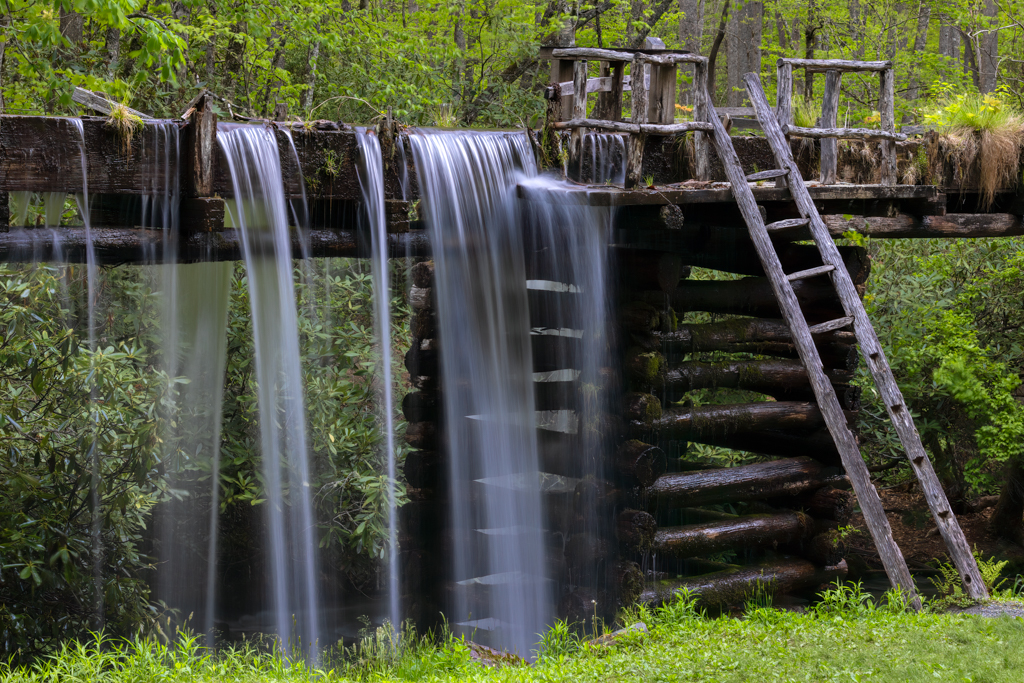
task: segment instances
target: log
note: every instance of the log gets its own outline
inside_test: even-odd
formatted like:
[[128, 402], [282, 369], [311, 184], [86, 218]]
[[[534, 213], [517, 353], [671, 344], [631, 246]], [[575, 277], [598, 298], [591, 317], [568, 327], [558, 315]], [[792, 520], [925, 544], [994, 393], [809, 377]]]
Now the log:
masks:
[[[810, 457], [828, 466], [839, 466], [841, 461], [833, 439], [829, 431], [824, 427], [809, 433], [804, 433], [781, 430], [757, 430], [732, 434], [726, 433], [714, 433], [705, 435], [693, 441], [732, 450], [745, 451], [771, 457]], [[662, 440], [656, 440], [665, 447], [670, 446]]]
[[649, 303], [638, 301], [632, 301], [620, 307], [618, 314], [619, 323], [625, 331], [636, 334], [647, 334], [661, 327], [661, 313]]
[[[631, 109], [631, 123], [638, 124], [646, 124], [649, 98], [646, 80], [646, 63], [639, 54], [633, 54], [631, 66], [632, 86]], [[643, 152], [647, 136], [638, 127], [638, 132], [631, 132], [628, 140], [626, 164], [625, 189], [631, 189], [642, 185]]]
[[581, 339], [567, 336], [543, 334], [530, 334], [533, 358], [533, 372], [548, 372], [565, 369], [578, 369], [581, 364]]
[[429, 288], [433, 286], [434, 278], [434, 262], [430, 260], [417, 263], [410, 269], [411, 278], [414, 286], [421, 288]]
[[[826, 78], [820, 126], [826, 129], [836, 127], [841, 83], [841, 71], [831, 70], [826, 73]], [[825, 185], [835, 184], [838, 158], [838, 140], [834, 138], [821, 139], [820, 154], [820, 182]]]
[[849, 491], [828, 486], [792, 499], [769, 501], [773, 505], [802, 510], [819, 520], [829, 520], [839, 525], [844, 525], [849, 522], [856, 507], [856, 497]]
[[[825, 425], [816, 403], [787, 401], [783, 402], [766, 402], [726, 405], [714, 405], [666, 410], [660, 419], [654, 421], [650, 428], [657, 432], [661, 439], [706, 442], [714, 439], [716, 435], [727, 436], [745, 432], [772, 430], [791, 430], [814, 431]], [[634, 433], [648, 429], [648, 425], [641, 423], [631, 423]]]
[[791, 68], [802, 68], [814, 72], [826, 72], [830, 71], [849, 72], [862, 72], [871, 71], [878, 72], [891, 69], [893, 65], [891, 61], [861, 61], [830, 59], [779, 58], [777, 62], [779, 66], [787, 65]]
[[658, 290], [668, 293], [673, 292], [680, 280], [689, 276], [690, 268], [683, 265], [682, 258], [677, 254], [641, 249], [617, 248], [614, 252], [622, 285], [627, 288], [637, 290]]
[[830, 477], [837, 475], [840, 471], [834, 468], [828, 468], [811, 458], [801, 457], [702, 472], [680, 473], [671, 473], [661, 476], [648, 491], [653, 506], [662, 508], [685, 507], [775, 498], [780, 496], [795, 495], [824, 487]]
[[785, 558], [765, 563], [722, 571], [682, 580], [660, 581], [646, 587], [639, 599], [642, 603], [652, 606], [660, 605], [674, 601], [681, 590], [685, 588], [699, 595], [698, 604], [705, 607], [717, 607], [731, 605], [740, 605], [757, 590], [768, 590], [775, 595], [786, 594], [819, 587], [844, 577], [848, 571], [845, 562], [835, 566], [820, 568], [806, 560], [794, 558]]
[[436, 391], [415, 391], [405, 395], [402, 401], [403, 414], [408, 422], [416, 422], [437, 421], [440, 410], [440, 401]]
[[216, 155], [219, 151], [216, 141], [218, 117], [213, 110], [213, 97], [208, 93], [202, 93], [196, 100], [183, 131], [184, 171], [182, 179], [182, 192], [185, 197], [210, 197], [213, 193], [216, 170]]
[[431, 451], [412, 450], [407, 453], [403, 465], [403, 473], [409, 486], [421, 489], [431, 489], [436, 488], [444, 482], [443, 471], [443, 464], [439, 453]]
[[[661, 352], [669, 358], [678, 358], [688, 354], [712, 352], [743, 353], [799, 358], [788, 327], [783, 320], [750, 318], [741, 318], [706, 324], [681, 325], [676, 332], [659, 334]], [[850, 371], [855, 367], [858, 358], [855, 334], [843, 331], [832, 331], [815, 337], [821, 359], [826, 366]]]
[[[765, 360], [713, 363], [687, 362], [668, 370], [665, 376], [663, 390], [659, 393], [667, 403], [674, 403], [682, 399], [688, 392], [700, 389], [717, 388], [739, 389], [772, 396], [778, 400], [814, 400], [814, 395], [802, 363], [799, 359], [785, 360]], [[859, 392], [847, 384], [852, 377], [852, 373], [845, 370], [834, 370], [828, 373], [835, 389], [854, 399], [859, 399]]]
[[664, 381], [663, 377], [666, 370], [664, 356], [657, 351], [646, 350], [640, 347], [631, 347], [625, 354], [623, 369], [623, 374], [634, 388], [639, 390], [655, 388], [662, 385]]
[[553, 410], [574, 409], [578, 408], [578, 384], [573, 381], [534, 381], [534, 388], [535, 406], [536, 410]]
[[839, 533], [835, 530], [830, 530], [805, 539], [796, 539], [788, 544], [789, 551], [806, 559], [820, 567], [836, 565], [843, 561], [847, 553], [847, 547]]
[[[86, 263], [87, 257], [85, 228], [62, 227], [54, 230], [22, 229], [0, 234], [0, 261]], [[136, 228], [93, 228], [91, 232], [96, 258], [100, 264], [151, 264], [171, 260], [172, 242], [165, 231]], [[236, 229], [225, 229], [220, 232], [192, 233], [177, 239], [177, 263], [242, 260], [242, 240]], [[308, 255], [315, 257], [368, 257], [369, 245], [358, 242], [355, 232], [336, 230], [310, 230]], [[429, 243], [421, 230], [401, 235], [388, 235], [389, 253], [392, 257], [404, 257], [408, 250], [420, 254], [429, 253]], [[297, 233], [292, 232], [292, 258], [303, 258], [306, 253]]]
[[775, 547], [800, 541], [809, 538], [814, 528], [813, 520], [806, 515], [795, 512], [786, 512], [779, 514], [758, 514], [738, 516], [734, 519], [700, 523], [657, 529], [651, 550], [661, 555], [681, 558], [714, 554], [729, 550]]
[[[670, 306], [678, 313], [695, 311], [766, 318], [781, 318], [777, 301], [766, 278], [757, 277], [734, 280], [684, 280], [669, 297]], [[793, 288], [804, 312], [810, 322], [821, 322], [843, 316], [844, 312], [832, 286], [825, 280], [806, 280], [795, 282]]]
[[877, 140], [888, 141], [906, 141], [907, 135], [874, 129], [858, 128], [810, 128], [788, 125], [783, 129], [785, 134], [789, 136], [816, 139], [836, 138], [843, 139]]
[[[878, 238], [980, 238], [1024, 235], [1024, 218], [1010, 213], [994, 213], [990, 214], [948, 214], [941, 216], [922, 216], [900, 215], [892, 217], [872, 217], [836, 215], [827, 215], [822, 217], [830, 234], [837, 236], [852, 231]], [[807, 231], [799, 237], [810, 236]]]
[[654, 517], [645, 511], [627, 509], [618, 514], [616, 526], [616, 537], [620, 544], [629, 549], [643, 552], [649, 550], [654, 541], [657, 528], [657, 523]]
[[405, 356], [405, 366], [411, 377], [425, 376], [430, 377], [437, 377], [438, 373], [438, 353], [430, 344], [428, 348], [423, 348], [423, 342], [414, 339], [412, 347], [407, 352]]
[[416, 422], [407, 424], [405, 439], [406, 443], [413, 448], [424, 450], [436, 450], [438, 445], [438, 434], [435, 422]]
[[410, 322], [410, 330], [413, 337], [417, 339], [430, 339], [435, 338], [437, 329], [436, 324], [436, 318], [433, 310], [422, 310], [414, 312]]
[[[118, 103], [92, 91], [79, 87], [74, 87], [72, 94], [72, 101], [104, 114], [109, 114]], [[123, 105], [128, 113], [138, 117], [144, 120], [152, 120], [152, 117], [144, 113]]]
[[410, 289], [409, 300], [409, 304], [414, 311], [425, 311], [434, 309], [433, 292], [432, 288], [422, 288], [414, 286]]
[[662, 449], [642, 442], [638, 440], [628, 440], [618, 448], [615, 458], [615, 467], [617, 474], [631, 483], [635, 483], [642, 487], [647, 487], [654, 483], [667, 469], [667, 459]]
[[624, 398], [624, 412], [629, 421], [651, 427], [662, 415], [662, 407], [660, 399], [652, 394], [640, 392], [628, 392]]
[[677, 135], [692, 131], [700, 131], [707, 132], [711, 130], [711, 124], [695, 121], [671, 124], [645, 123], [639, 124], [617, 121], [589, 119], [581, 117], [562, 122], [553, 123], [550, 127], [556, 130], [563, 130], [568, 129], [574, 132], [585, 129], [591, 129], [609, 132], [637, 134], [650, 134], [666, 136]]

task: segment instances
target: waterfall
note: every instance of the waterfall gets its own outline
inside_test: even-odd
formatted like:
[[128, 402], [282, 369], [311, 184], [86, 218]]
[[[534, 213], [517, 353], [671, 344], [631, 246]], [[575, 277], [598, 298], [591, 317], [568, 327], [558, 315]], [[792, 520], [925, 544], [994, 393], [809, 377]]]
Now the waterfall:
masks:
[[384, 197], [383, 168], [380, 141], [371, 129], [358, 129], [356, 137], [361, 159], [357, 168], [362, 195], [368, 219], [372, 250], [371, 254], [376, 336], [379, 348], [380, 396], [378, 408], [380, 416], [387, 467], [388, 483], [388, 616], [392, 629], [400, 632], [401, 622], [397, 534], [397, 509], [395, 503], [396, 461], [394, 430], [394, 385], [392, 376], [390, 299], [391, 295]]
[[609, 184], [622, 185], [625, 180], [625, 167], [626, 149], [624, 136], [619, 134], [605, 133], [587, 133], [583, 139], [583, 157], [590, 161], [590, 179], [593, 184]]
[[255, 346], [262, 463], [270, 540], [268, 551], [270, 592], [277, 635], [286, 651], [312, 651], [321, 646], [317, 578], [318, 569], [304, 405], [297, 316], [286, 199], [284, 194], [278, 146], [273, 132], [265, 127], [223, 124], [218, 128], [218, 141], [228, 161], [235, 198], [231, 219], [241, 234], [248, 281]]

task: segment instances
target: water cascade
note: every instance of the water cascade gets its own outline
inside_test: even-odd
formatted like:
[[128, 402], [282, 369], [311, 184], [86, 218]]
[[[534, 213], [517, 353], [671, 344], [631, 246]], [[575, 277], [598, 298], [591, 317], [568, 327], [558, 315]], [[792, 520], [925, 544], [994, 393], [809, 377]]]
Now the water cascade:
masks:
[[284, 195], [278, 146], [272, 132], [262, 127], [227, 124], [218, 128], [218, 141], [228, 161], [235, 197], [231, 220], [241, 233], [248, 280], [255, 347], [262, 460], [269, 530], [268, 577], [276, 633], [285, 651], [307, 650], [321, 646], [317, 578], [317, 556], [307, 440], [287, 202]]
[[378, 407], [386, 456], [388, 481], [388, 618], [393, 629], [400, 629], [401, 623], [397, 534], [397, 509], [395, 503], [396, 461], [394, 426], [394, 389], [391, 353], [391, 320], [390, 301], [391, 295], [384, 195], [383, 167], [380, 143], [375, 133], [368, 129], [358, 129], [357, 141], [361, 159], [358, 169], [360, 185], [367, 216], [372, 248], [371, 254], [376, 335], [380, 356], [379, 376], [380, 394]]
[[[606, 393], [599, 391], [601, 370], [608, 365], [604, 285], [609, 222], [572, 202], [560, 207], [567, 185], [538, 177], [533, 151], [522, 134], [423, 131], [409, 136], [434, 255], [434, 291], [440, 347], [440, 381], [448, 451], [453, 579], [448, 617], [464, 634], [491, 646], [529, 657], [556, 613], [556, 596], [577, 586], [557, 582], [549, 568], [562, 557], [566, 534], [577, 529], [549, 529], [545, 499], [553, 495], [565, 500], [588, 473], [597, 476], [598, 465], [573, 464], [569, 477], [542, 466], [538, 436], [568, 433], [577, 445], [573, 452], [562, 454], [567, 462], [580, 460], [578, 434], [600, 433], [595, 421]], [[536, 411], [535, 380], [568, 381], [589, 410]], [[539, 337], [562, 337], [569, 342], [565, 363], [535, 376], [534, 340]], [[575, 324], [534, 325], [529, 288], [570, 293], [550, 315]], [[601, 463], [603, 443], [595, 443], [589, 457]], [[547, 235], [556, 237], [543, 250], [536, 247]], [[530, 198], [524, 202], [516, 196], [521, 191]]]

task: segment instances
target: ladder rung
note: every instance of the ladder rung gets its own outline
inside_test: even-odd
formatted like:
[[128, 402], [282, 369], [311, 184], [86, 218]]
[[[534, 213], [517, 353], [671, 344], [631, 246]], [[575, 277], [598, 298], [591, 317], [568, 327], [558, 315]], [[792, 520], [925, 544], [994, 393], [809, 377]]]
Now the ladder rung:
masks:
[[830, 264], [825, 265], [797, 272], [787, 275], [787, 279], [792, 282], [793, 281], [819, 276], [835, 270], [835, 266]]
[[819, 334], [839, 329], [848, 325], [854, 322], [854, 317], [845, 317], [835, 320], [829, 321], [809, 327], [809, 331], [812, 335]]
[[787, 219], [776, 221], [765, 226], [769, 233], [809, 226], [810, 220], [806, 218], [800, 218], [798, 219]]
[[773, 169], [759, 172], [745, 176], [748, 182], [753, 182], [767, 180], [786, 176], [790, 173], [789, 169]]

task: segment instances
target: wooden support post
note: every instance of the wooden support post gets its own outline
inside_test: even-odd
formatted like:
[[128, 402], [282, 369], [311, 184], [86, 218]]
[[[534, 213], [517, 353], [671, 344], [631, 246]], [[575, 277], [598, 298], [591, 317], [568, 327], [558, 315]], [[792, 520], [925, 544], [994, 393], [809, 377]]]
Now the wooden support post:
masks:
[[[586, 119], [587, 95], [588, 62], [584, 60], [577, 60], [574, 64], [574, 90], [572, 112], [572, 119]], [[582, 155], [583, 141], [586, 134], [586, 128], [578, 127], [572, 130], [570, 141], [569, 170], [571, 176], [575, 175], [575, 180], [582, 180]]]
[[215, 156], [217, 149], [216, 137], [218, 116], [213, 112], [213, 96], [207, 93], [198, 99], [186, 125], [183, 145], [185, 161], [183, 168], [183, 196], [188, 197], [208, 197], [213, 195], [214, 177], [216, 166]]
[[[602, 91], [597, 93], [596, 103], [592, 113], [592, 118], [599, 120], [608, 120], [610, 117], [611, 105], [609, 95], [611, 93]], [[599, 61], [598, 77], [602, 79], [610, 77], [610, 63], [607, 61]]]
[[[710, 105], [707, 88], [708, 70], [706, 61], [694, 63], [693, 104], [693, 120], [698, 121], [708, 121]], [[693, 136], [694, 162], [694, 177], [698, 180], [710, 180], [711, 156], [711, 139], [708, 133], [694, 131]]]
[[[780, 59], [777, 64], [777, 92], [775, 114], [779, 124], [785, 131], [785, 127], [793, 124], [792, 101], [793, 79], [793, 69], [792, 65]], [[787, 183], [785, 175], [775, 180], [776, 187], [786, 187]]]
[[[891, 66], [880, 72], [880, 89], [879, 102], [880, 122], [882, 130], [895, 135], [895, 100], [894, 85], [895, 75], [894, 70]], [[897, 181], [897, 171], [896, 142], [889, 140], [881, 140], [882, 167], [881, 180], [881, 185], [895, 185]]]
[[610, 62], [611, 69], [612, 83], [611, 90], [609, 94], [609, 109], [607, 113], [607, 120], [614, 121], [621, 121], [623, 104], [622, 101], [624, 78], [624, 72], [625, 62], [619, 61]]
[[[632, 98], [631, 103], [631, 122], [635, 124], [642, 124], [647, 123], [648, 102], [648, 94], [645, 76], [646, 61], [641, 53], [637, 52], [634, 56], [631, 69]], [[642, 166], [646, 134], [642, 132], [630, 134], [627, 155], [625, 186], [628, 189], [642, 185]]]
[[[828, 129], [837, 127], [837, 119], [841, 81], [841, 71], [831, 70], [826, 73], [826, 79], [821, 117], [820, 127]], [[820, 183], [825, 184], [835, 184], [837, 171], [838, 138], [823, 138], [820, 143]]]
[[[573, 80], [574, 74], [573, 60], [552, 59], [551, 63], [550, 72], [550, 80], [553, 86], [568, 81]], [[561, 121], [568, 120], [568, 114], [571, 112], [573, 99], [571, 95], [564, 95], [558, 101], [560, 106], [556, 108], [560, 115], [556, 120]]]
[[9, 232], [10, 216], [10, 206], [9, 193], [5, 192], [0, 192], [0, 233]]

